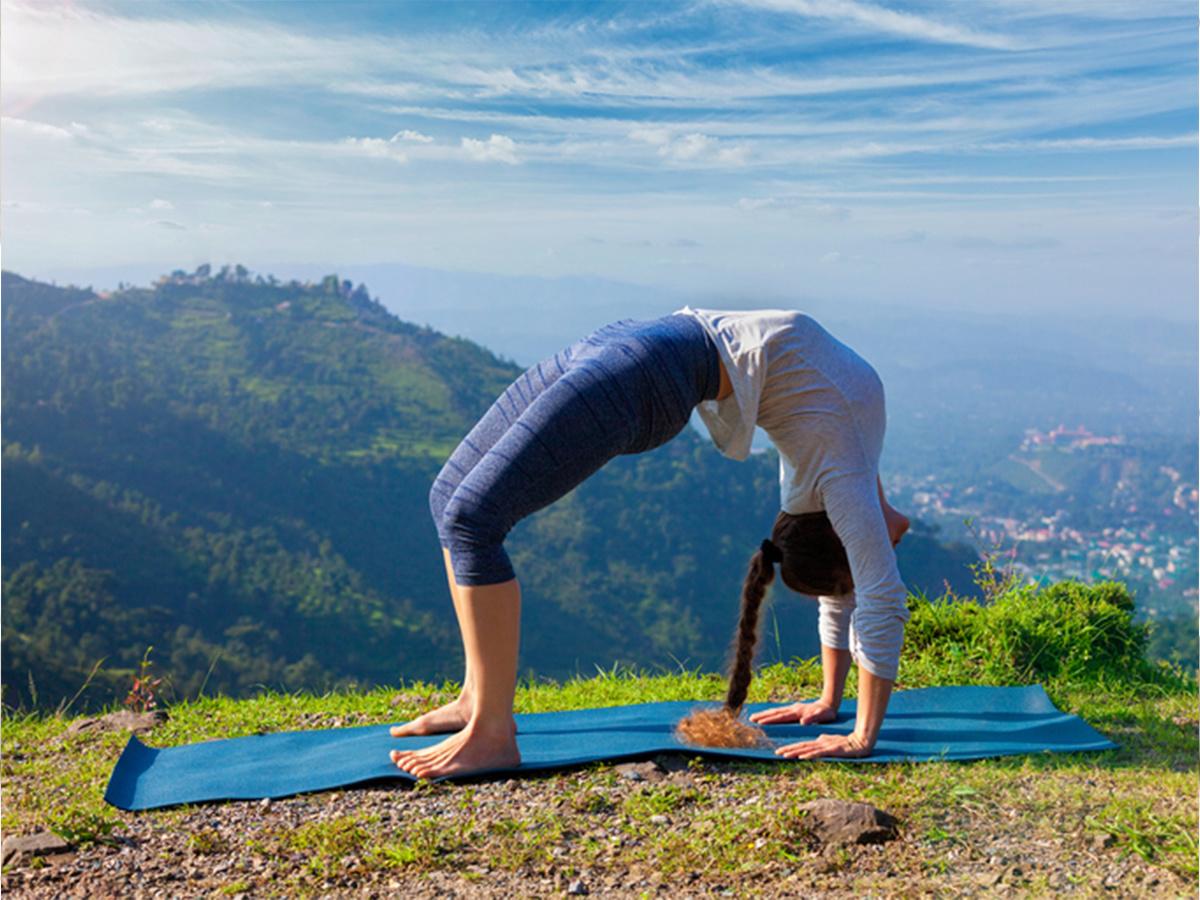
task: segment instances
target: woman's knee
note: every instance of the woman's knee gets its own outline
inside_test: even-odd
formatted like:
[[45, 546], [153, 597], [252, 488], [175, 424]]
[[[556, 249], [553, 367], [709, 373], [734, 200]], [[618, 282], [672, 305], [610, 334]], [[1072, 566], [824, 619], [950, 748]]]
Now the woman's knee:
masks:
[[457, 490], [452, 497], [442, 507], [439, 520], [439, 531], [450, 544], [482, 545], [502, 543], [510, 527], [487, 502]]
[[503, 542], [511, 526], [484, 503], [455, 493], [443, 511], [440, 528], [444, 546], [450, 550], [456, 580], [462, 585], [483, 585], [503, 582], [515, 577], [508, 557], [503, 547]]

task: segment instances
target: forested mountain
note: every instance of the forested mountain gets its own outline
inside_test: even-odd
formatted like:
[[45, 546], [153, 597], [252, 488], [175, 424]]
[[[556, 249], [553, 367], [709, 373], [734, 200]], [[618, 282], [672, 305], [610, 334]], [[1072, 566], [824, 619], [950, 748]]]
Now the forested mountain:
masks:
[[[461, 675], [461, 653], [427, 501], [428, 486], [447, 453], [520, 369], [474, 344], [403, 322], [386, 311], [365, 290], [331, 276], [316, 284], [251, 277], [243, 268], [201, 269], [160, 278], [153, 287], [97, 293], [3, 275], [3, 676], [5, 703], [52, 705], [74, 694], [103, 660], [78, 704], [110, 702], [148, 649], [177, 697], [274, 687], [295, 689]], [[689, 429], [659, 451], [616, 460], [566, 499], [519, 525], [507, 543], [525, 588], [522, 671], [557, 677], [618, 661], [647, 666], [721, 666], [735, 618], [738, 592], [748, 556], [768, 531], [779, 501], [773, 453], [734, 464]], [[902, 544], [901, 566], [910, 588], [940, 593], [944, 581], [969, 592], [970, 549], [918, 533]], [[816, 653], [814, 605], [781, 591], [765, 627], [764, 659]]]

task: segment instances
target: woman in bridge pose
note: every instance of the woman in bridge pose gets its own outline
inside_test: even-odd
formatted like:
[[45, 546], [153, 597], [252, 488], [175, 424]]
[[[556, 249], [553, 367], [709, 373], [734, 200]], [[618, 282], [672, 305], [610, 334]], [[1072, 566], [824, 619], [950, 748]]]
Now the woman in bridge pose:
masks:
[[517, 673], [521, 593], [502, 541], [516, 522], [560, 498], [617, 455], [645, 452], [668, 441], [685, 427], [695, 407], [722, 454], [747, 459], [756, 425], [764, 429], [781, 455], [781, 509], [770, 536], [753, 554], [745, 580], [726, 710], [740, 712], [750, 680], [760, 604], [777, 566], [790, 589], [819, 598], [824, 690], [821, 700], [769, 709], [750, 717], [759, 724], [828, 722], [835, 717], [852, 656], [859, 665], [859, 698], [855, 731], [780, 747], [776, 752], [790, 758], [869, 755], [875, 743], [896, 675], [908, 611], [893, 549], [910, 523], [886, 502], [877, 471], [886, 426], [883, 386], [871, 365], [804, 313], [784, 310], [720, 311], [685, 308], [650, 321], [623, 320], [598, 330], [524, 373], [506, 389], [451, 455], [432, 486], [430, 501], [467, 659], [460, 697], [390, 731], [395, 737], [453, 732], [434, 747], [390, 754], [395, 765], [415, 776], [427, 778], [514, 767], [520, 763], [512, 711]]

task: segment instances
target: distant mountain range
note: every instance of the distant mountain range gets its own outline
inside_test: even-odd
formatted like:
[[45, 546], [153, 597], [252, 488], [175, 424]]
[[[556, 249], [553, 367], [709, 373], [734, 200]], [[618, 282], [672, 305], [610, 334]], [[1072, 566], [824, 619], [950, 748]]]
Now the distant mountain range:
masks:
[[[230, 267], [214, 272], [206, 268], [111, 292], [59, 287], [3, 273], [3, 678], [6, 703], [52, 705], [74, 694], [103, 660], [77, 705], [106, 702], [122, 691], [146, 649], [178, 698], [216, 690], [241, 694], [263, 686], [299, 689], [460, 676], [461, 653], [427, 502], [428, 488], [443, 459], [520, 368], [469, 341], [397, 319], [362, 287], [332, 276], [309, 282], [282, 282]], [[618, 661], [639, 666], [720, 668], [731, 633], [744, 566], [778, 509], [776, 460], [768, 452], [740, 465], [725, 459], [702, 437], [688, 430], [660, 450], [614, 461], [567, 498], [519, 525], [508, 541], [525, 593], [522, 672], [560, 677]], [[908, 587], [939, 595], [945, 583], [970, 594], [970, 547], [943, 544], [918, 525], [899, 553]], [[764, 629], [764, 660], [816, 654], [814, 605], [781, 591]]]
[[[624, 317], [651, 318], [684, 306], [723, 308], [785, 307], [805, 310], [872, 362], [883, 378], [888, 394], [889, 423], [883, 461], [884, 472], [970, 479], [997, 462], [1022, 439], [1025, 429], [1083, 424], [1095, 431], [1197, 438], [1197, 323], [1132, 315], [1124, 318], [1081, 311], [1078, 315], [1013, 313], [1001, 305], [986, 311], [896, 306], [881, 298], [834, 302], [806, 294], [802, 285], [791, 296], [692, 294], [594, 277], [550, 278], [450, 271], [391, 262], [340, 266], [341, 277], [368, 284], [384, 306], [399, 318], [468, 338], [521, 365], [533, 364], [601, 324]], [[72, 283], [114, 288], [120, 281], [147, 283], [162, 273], [157, 266], [58, 269], [47, 274]], [[278, 263], [262, 267], [280, 277], [317, 282], [334, 267], [318, 263]], [[757, 446], [769, 445], [761, 433]]]

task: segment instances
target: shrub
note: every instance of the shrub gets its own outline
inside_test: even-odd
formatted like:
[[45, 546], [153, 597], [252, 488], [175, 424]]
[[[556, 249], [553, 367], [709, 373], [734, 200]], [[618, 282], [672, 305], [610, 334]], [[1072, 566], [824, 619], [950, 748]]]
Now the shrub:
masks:
[[1162, 671], [1144, 659], [1148, 638], [1148, 626], [1133, 622], [1133, 601], [1124, 583], [1104, 582], [1091, 585], [1066, 580], [1040, 589], [1032, 585], [1011, 587], [986, 604], [950, 596], [931, 601], [920, 597], [911, 602], [905, 641], [906, 671], [918, 673], [936, 673], [942, 682], [966, 683], [1015, 684], [1054, 681], [1157, 681]]

